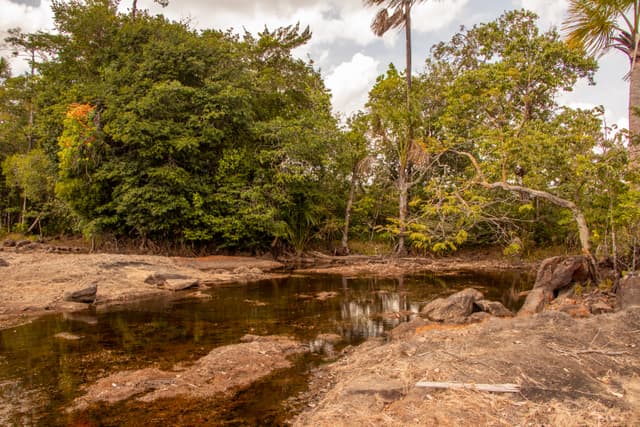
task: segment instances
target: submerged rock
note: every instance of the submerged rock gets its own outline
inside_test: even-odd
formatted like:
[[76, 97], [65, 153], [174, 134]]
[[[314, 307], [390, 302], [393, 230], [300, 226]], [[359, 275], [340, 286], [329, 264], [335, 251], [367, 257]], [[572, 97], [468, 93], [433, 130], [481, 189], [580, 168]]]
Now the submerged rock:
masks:
[[3, 259], [0, 258], [0, 267], [8, 267], [9, 265], [9, 263]]
[[164, 371], [154, 368], [119, 372], [101, 379], [86, 389], [86, 394], [75, 400], [72, 410], [82, 409], [93, 403], [100, 402], [114, 403], [135, 396], [139, 401], [149, 402], [159, 399], [180, 396], [191, 398], [211, 398], [220, 394], [224, 395], [247, 387], [256, 381], [271, 374], [276, 370], [291, 367], [290, 356], [308, 351], [308, 347], [287, 337], [246, 335], [242, 339], [242, 343], [215, 348], [210, 353], [186, 368], [177, 365], [170, 371]]
[[55, 338], [73, 341], [82, 339], [82, 337], [71, 333], [65, 332], [61, 332], [54, 335]]

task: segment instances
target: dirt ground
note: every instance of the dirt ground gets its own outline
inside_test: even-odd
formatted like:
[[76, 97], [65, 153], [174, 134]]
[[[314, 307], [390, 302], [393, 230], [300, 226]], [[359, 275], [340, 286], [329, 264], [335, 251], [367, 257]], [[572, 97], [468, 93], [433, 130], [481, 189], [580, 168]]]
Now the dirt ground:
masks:
[[[317, 371], [307, 396], [308, 406], [292, 423], [298, 426], [342, 426], [365, 425], [406, 426], [412, 425], [465, 426], [640, 426], [640, 306], [625, 311], [577, 320], [562, 312], [550, 311], [532, 316], [504, 319], [493, 318], [481, 324], [449, 326], [429, 323], [421, 319], [402, 325], [390, 333], [390, 341], [372, 340], [350, 351], [338, 361]], [[415, 386], [420, 381], [469, 383], [474, 384], [518, 384], [522, 391], [514, 394], [491, 393], [468, 390], [427, 389]]]

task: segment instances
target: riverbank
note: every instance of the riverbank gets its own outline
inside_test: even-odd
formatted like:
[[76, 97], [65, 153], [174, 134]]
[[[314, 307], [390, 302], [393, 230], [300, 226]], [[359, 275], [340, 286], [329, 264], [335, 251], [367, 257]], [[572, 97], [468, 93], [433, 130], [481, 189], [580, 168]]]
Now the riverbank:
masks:
[[[443, 273], [516, 270], [534, 272], [537, 264], [497, 258], [488, 253], [484, 256], [477, 254], [447, 258], [401, 258], [359, 256], [333, 257], [314, 252], [312, 257], [279, 261], [267, 258], [220, 256], [193, 258], [101, 253], [81, 253], [71, 248], [61, 248], [35, 243], [26, 243], [0, 247], [0, 329], [16, 326], [46, 314], [80, 311], [92, 306], [99, 310], [114, 306], [157, 297], [176, 298], [197, 298], [203, 296], [198, 290], [234, 283], [245, 283], [281, 277], [285, 274], [334, 274], [346, 276], [367, 275], [381, 277], [396, 277], [424, 271]], [[69, 295], [95, 288], [94, 298], [89, 297], [89, 303], [75, 301]]]
[[[0, 252], [0, 307], [0, 329], [16, 326], [46, 314], [71, 312], [85, 310], [91, 306], [99, 310], [119, 305], [161, 297], [172, 299], [207, 297], [198, 291], [206, 288], [233, 283], [244, 283], [278, 277], [283, 275], [274, 271], [282, 268], [283, 264], [267, 259], [222, 256], [201, 258], [176, 258], [159, 256], [106, 254], [56, 253], [35, 249], [24, 252], [14, 250], [10, 251], [6, 250]], [[74, 301], [73, 294], [94, 288], [94, 294], [82, 302]]]

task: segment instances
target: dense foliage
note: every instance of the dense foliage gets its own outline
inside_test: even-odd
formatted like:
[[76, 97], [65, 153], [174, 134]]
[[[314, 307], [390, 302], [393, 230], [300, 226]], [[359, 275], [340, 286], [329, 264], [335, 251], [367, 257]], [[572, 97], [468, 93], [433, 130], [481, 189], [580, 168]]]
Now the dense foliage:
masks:
[[311, 244], [327, 244], [348, 253], [351, 240], [397, 243], [402, 235], [409, 250], [419, 253], [454, 251], [465, 245], [501, 243], [509, 254], [552, 243], [585, 250], [584, 233], [599, 255], [617, 254], [632, 268], [640, 217], [624, 136], [603, 128], [601, 110], [577, 110], [559, 106], [555, 100], [581, 78], [591, 79], [597, 64], [581, 50], [567, 46], [555, 31], [540, 32], [533, 14], [523, 11], [509, 12], [493, 22], [462, 30], [448, 42], [435, 45], [421, 75], [414, 76], [409, 90], [405, 74], [391, 66], [372, 87], [366, 109], [341, 125], [331, 113], [330, 96], [317, 69], [292, 55], [292, 50], [309, 41], [310, 31], [295, 26], [242, 35], [214, 30], [200, 31], [139, 10], [131, 14], [119, 14], [114, 0], [53, 1], [56, 34], [12, 32], [8, 41], [32, 63], [31, 73], [12, 77], [6, 61], [0, 62], [0, 157], [4, 179], [0, 181], [1, 229], [44, 234], [80, 233], [97, 243], [125, 239], [147, 246], [257, 251], [289, 249], [301, 252]]

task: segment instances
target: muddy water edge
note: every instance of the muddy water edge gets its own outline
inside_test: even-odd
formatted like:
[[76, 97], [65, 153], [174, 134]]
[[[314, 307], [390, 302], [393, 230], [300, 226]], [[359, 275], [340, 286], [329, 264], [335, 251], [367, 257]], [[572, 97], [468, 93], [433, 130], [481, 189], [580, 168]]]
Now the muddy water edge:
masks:
[[[282, 425], [292, 414], [292, 406], [283, 404], [305, 390], [311, 369], [331, 357], [337, 357], [344, 346], [358, 344], [370, 337], [383, 336], [386, 331], [411, 318], [429, 301], [467, 287], [479, 289], [490, 299], [501, 301], [509, 308], [517, 309], [520, 302], [515, 295], [532, 287], [533, 278], [524, 272], [502, 272], [498, 273], [461, 273], [453, 275], [422, 274], [393, 279], [349, 278], [338, 276], [297, 276], [248, 284], [213, 288], [205, 292], [207, 299], [172, 301], [160, 299], [113, 309], [44, 317], [24, 326], [0, 331], [0, 425], [148, 425]], [[146, 403], [131, 399], [112, 405], [98, 403], [80, 411], [67, 411], [73, 400], [83, 394], [83, 386], [115, 372], [152, 367], [170, 371], [175, 364], [188, 364], [208, 354], [213, 348], [238, 343], [244, 334], [263, 335], [287, 335], [308, 344], [318, 351], [296, 357], [292, 368], [281, 370], [226, 398], [205, 400], [175, 398]], [[315, 339], [321, 334], [341, 335], [342, 342], [333, 347]]]

